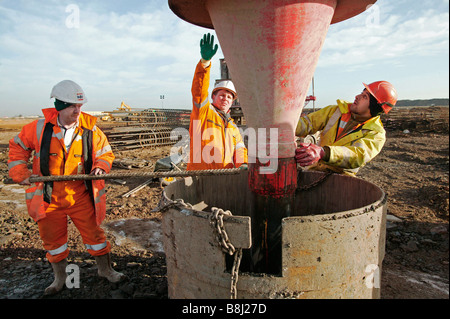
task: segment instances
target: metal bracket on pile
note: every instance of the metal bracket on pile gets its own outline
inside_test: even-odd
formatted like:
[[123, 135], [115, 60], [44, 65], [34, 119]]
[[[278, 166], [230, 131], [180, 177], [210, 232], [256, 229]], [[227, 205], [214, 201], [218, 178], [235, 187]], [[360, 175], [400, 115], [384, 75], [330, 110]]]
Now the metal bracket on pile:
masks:
[[[234, 260], [231, 274], [230, 299], [237, 299], [237, 285], [239, 269], [242, 256], [242, 248], [236, 248], [230, 241], [224, 226], [223, 216], [232, 216], [232, 214], [229, 210], [225, 211], [222, 209], [216, 207], [212, 207], [211, 211], [210, 222], [214, 229], [220, 247], [224, 253], [228, 253], [230, 255], [234, 255]], [[157, 206], [152, 212], [159, 211], [163, 213], [172, 208], [180, 209], [181, 212], [186, 211], [185, 214], [190, 215], [189, 211], [193, 209], [193, 207], [190, 203], [185, 203], [183, 199], [170, 200], [166, 196], [162, 196]]]
[[[237, 299], [237, 285], [239, 269], [242, 256], [242, 248], [235, 248], [233, 244], [230, 241], [224, 226], [223, 216], [233, 216], [229, 210], [225, 211], [219, 208], [212, 207], [210, 222], [214, 229], [219, 245], [224, 253], [228, 253], [230, 255], [234, 255], [234, 260], [231, 275], [231, 288], [230, 286], [231, 299]], [[182, 199], [170, 200], [165, 196], [162, 196], [157, 206], [153, 211], [160, 211], [162, 214], [171, 208], [175, 208], [183, 210], [188, 209], [193, 209], [192, 205], [183, 201]]]

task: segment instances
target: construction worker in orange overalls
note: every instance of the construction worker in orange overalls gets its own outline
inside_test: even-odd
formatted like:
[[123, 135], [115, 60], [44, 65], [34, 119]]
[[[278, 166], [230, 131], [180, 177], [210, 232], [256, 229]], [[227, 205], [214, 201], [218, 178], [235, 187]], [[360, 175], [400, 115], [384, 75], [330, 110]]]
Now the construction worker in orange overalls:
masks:
[[[87, 174], [104, 174], [110, 171], [114, 156], [106, 137], [96, 125], [96, 118], [81, 111], [81, 107], [87, 100], [82, 88], [73, 81], [64, 80], [54, 86], [51, 93], [51, 98], [55, 98], [55, 108], [43, 109], [44, 119], [37, 120], [24, 126], [19, 134], [9, 142], [9, 176], [16, 182], [22, 185], [30, 185], [29, 177], [37, 176]], [[49, 295], [59, 292], [65, 286], [67, 259], [69, 253], [67, 239], [67, 215], [71, 219], [79, 231], [88, 252], [95, 257], [98, 267], [98, 274], [112, 282], [118, 282], [127, 277], [112, 269], [110, 255], [111, 245], [106, 239], [104, 232], [100, 225], [106, 214], [105, 180], [94, 180], [92, 181], [75, 181], [43, 182], [37, 183], [26, 190], [26, 201], [29, 214], [38, 224], [40, 236], [47, 251], [46, 256], [52, 266], [55, 278], [52, 284], [46, 288], [44, 294]], [[32, 173], [27, 169], [27, 162], [34, 153]]]
[[387, 114], [397, 102], [397, 93], [393, 85], [386, 81], [378, 81], [368, 84], [364, 84], [364, 90], [356, 96], [353, 103], [337, 100], [337, 105], [331, 105], [305, 116], [301, 117], [296, 128], [296, 135], [300, 138], [320, 131], [319, 144], [309, 143], [300, 143], [300, 147], [296, 149], [296, 162], [310, 170], [324, 171], [329, 170], [351, 176], [355, 176], [358, 170], [380, 153], [386, 141], [386, 134], [379, 115], [383, 113]]
[[192, 85], [193, 108], [191, 112], [189, 134], [190, 132], [190, 151], [189, 162], [187, 165], [187, 170], [198, 170], [232, 168], [236, 168], [247, 169], [248, 156], [246, 148], [239, 130], [230, 115], [230, 108], [233, 102], [237, 97], [236, 91], [232, 81], [228, 80], [222, 81], [216, 84], [212, 92], [212, 103], [209, 102], [208, 93], [210, 78], [211, 60], [218, 48], [217, 43], [214, 47], [214, 37], [209, 34], [204, 36], [200, 43], [201, 53], [202, 57], [196, 67]]

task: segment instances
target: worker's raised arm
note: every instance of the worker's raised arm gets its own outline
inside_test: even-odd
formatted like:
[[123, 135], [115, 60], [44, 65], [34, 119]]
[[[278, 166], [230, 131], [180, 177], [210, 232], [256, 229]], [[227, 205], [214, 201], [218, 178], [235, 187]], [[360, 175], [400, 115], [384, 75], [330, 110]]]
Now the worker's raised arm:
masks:
[[214, 45], [214, 36], [209, 34], [205, 34], [200, 42], [200, 47], [201, 59], [197, 65], [195, 72], [191, 90], [193, 99], [194, 111], [196, 107], [198, 109], [206, 105], [208, 101], [208, 93], [210, 78], [210, 73], [211, 61], [210, 61], [217, 51], [218, 45]]

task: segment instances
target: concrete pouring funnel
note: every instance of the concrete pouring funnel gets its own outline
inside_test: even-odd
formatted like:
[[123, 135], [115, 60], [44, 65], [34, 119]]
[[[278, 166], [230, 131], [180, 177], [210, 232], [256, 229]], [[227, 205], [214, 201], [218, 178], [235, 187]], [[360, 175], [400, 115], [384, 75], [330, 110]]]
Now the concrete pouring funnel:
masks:
[[[191, 23], [208, 28], [214, 28], [218, 37], [231, 74], [236, 87], [248, 126], [254, 129], [266, 129], [265, 139], [249, 146], [249, 162], [262, 155], [271, 158], [293, 158], [295, 151], [295, 128], [301, 114], [310, 83], [330, 24], [347, 19], [364, 11], [374, 0], [226, 0], [169, 0], [169, 7], [181, 18]], [[276, 139], [270, 137], [269, 131], [273, 128], [277, 129]]]

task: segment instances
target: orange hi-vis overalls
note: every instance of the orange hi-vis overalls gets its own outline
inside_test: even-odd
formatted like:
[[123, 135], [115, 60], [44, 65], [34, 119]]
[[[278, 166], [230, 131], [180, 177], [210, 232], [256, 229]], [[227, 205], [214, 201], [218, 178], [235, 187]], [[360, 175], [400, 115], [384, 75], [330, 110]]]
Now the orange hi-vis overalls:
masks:
[[[55, 108], [43, 109], [44, 119], [40, 119], [26, 125], [22, 129], [20, 133], [9, 142], [9, 159], [8, 164], [10, 177], [18, 184], [32, 175], [27, 167], [28, 160], [33, 155], [33, 174], [38, 176], [88, 174], [95, 168], [102, 168], [106, 173], [110, 172], [114, 156], [106, 137], [100, 129], [95, 126], [96, 118], [85, 113], [81, 113], [73, 137], [69, 150], [67, 150], [64, 141], [64, 136], [57, 122], [58, 113]], [[89, 253], [94, 256], [100, 256], [110, 252], [111, 247], [100, 225], [106, 215], [106, 203], [105, 184], [104, 180], [94, 180], [92, 181], [77, 181], [43, 182], [37, 183], [26, 190], [26, 199], [29, 215], [38, 223], [40, 234], [44, 247], [47, 251], [46, 257], [51, 263], [56, 263], [67, 257], [69, 253], [67, 242], [67, 216], [69, 216], [81, 234], [84, 243]]]
[[239, 130], [237, 126], [231, 118], [224, 120], [209, 100], [208, 93], [210, 78], [210, 71], [211, 65], [205, 67], [201, 61], [197, 64], [194, 76], [192, 86], [193, 108], [191, 112], [189, 134], [190, 132], [190, 156], [187, 166], [187, 170], [195, 170], [218, 169], [239, 167], [244, 163], [248, 163], [248, 157], [246, 148]]

